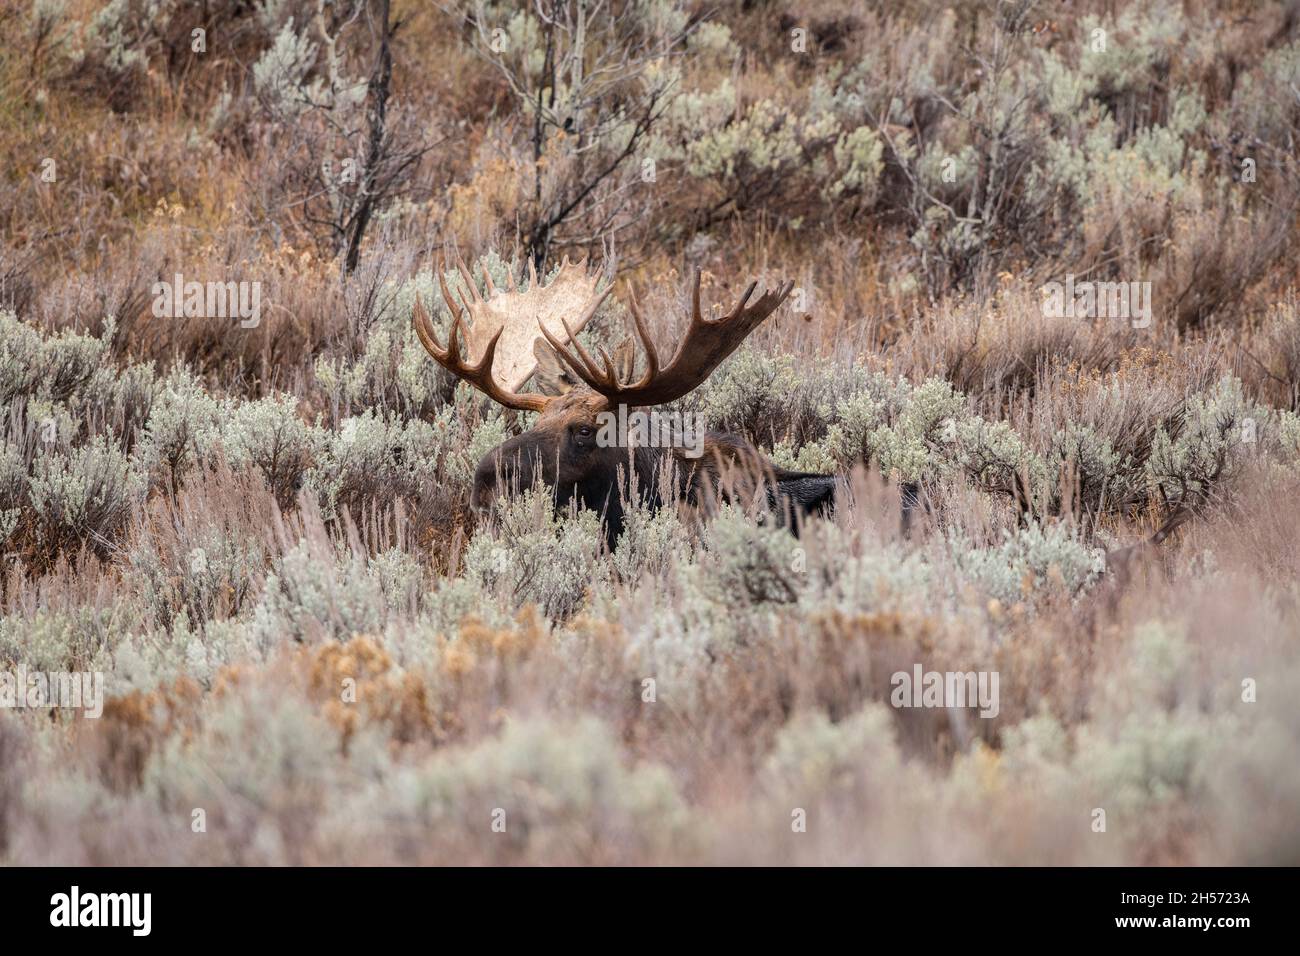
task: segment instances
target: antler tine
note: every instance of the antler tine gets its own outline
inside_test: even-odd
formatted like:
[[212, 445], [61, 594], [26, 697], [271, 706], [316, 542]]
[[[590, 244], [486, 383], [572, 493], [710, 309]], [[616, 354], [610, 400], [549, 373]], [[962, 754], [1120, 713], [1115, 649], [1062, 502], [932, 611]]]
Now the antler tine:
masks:
[[658, 354], [647, 332], [643, 316], [634, 298], [630, 302], [635, 330], [646, 351], [648, 367], [639, 381], [629, 384], [619, 383], [606, 355], [606, 368], [602, 374], [588, 353], [570, 337], [578, 356], [559, 346], [555, 338], [548, 334], [548, 340], [576, 375], [611, 403], [647, 406], [674, 401], [698, 387], [726, 357], [738, 348], [745, 338], [787, 298], [793, 288], [793, 281], [787, 281], [750, 303], [758, 282], [751, 283], [730, 311], [714, 320], [705, 319], [701, 305], [701, 273], [697, 270], [691, 293], [691, 314], [687, 329], [667, 366], [660, 368]]
[[458, 312], [454, 316], [453, 322], [449, 330], [446, 353], [449, 358], [459, 363], [460, 350], [459, 335], [462, 328], [463, 313]]
[[564, 328], [569, 343], [577, 352], [576, 356], [555, 336], [543, 326], [539, 326], [544, 336], [556, 353], [577, 374], [585, 381], [602, 381], [602, 376], [595, 364], [594, 360], [578, 341], [567, 321], [561, 318], [561, 324]]
[[594, 360], [577, 339], [567, 320], [561, 317], [560, 321], [565, 332], [570, 345], [577, 353], [586, 369], [594, 375], [597, 372]]
[[417, 336], [426, 349], [435, 359], [441, 362], [445, 356], [445, 351], [438, 341], [427, 313], [417, 293], [415, 301], [413, 324]]
[[[632, 316], [634, 328], [646, 354], [647, 364], [645, 373], [637, 384], [641, 387], [649, 384], [658, 375], [660, 368], [660, 361], [657, 349], [647, 331], [637, 297], [634, 295], [629, 298], [629, 310]], [[698, 295], [696, 299], [698, 309]]]
[[[472, 301], [476, 303], [483, 301], [479, 293], [471, 272], [461, 257], [457, 256], [457, 267], [463, 278], [468, 289], [469, 295]], [[486, 276], [487, 271], [485, 267], [484, 271]], [[468, 309], [468, 302], [466, 306]]]
[[[446, 283], [443, 273], [439, 269], [438, 274], [438, 280], [442, 296], [452, 315], [456, 319], [460, 318], [462, 313]], [[417, 294], [417, 305], [419, 305], [419, 300]]]
[[[579, 342], [567, 320], [560, 316], [559, 320], [565, 331], [569, 345], [565, 345], [549, 330], [539, 322], [539, 328], [548, 343], [558, 356], [584, 381], [608, 381], [611, 386], [618, 385], [612, 367], [606, 358], [607, 377], [603, 376], [592, 357]], [[577, 325], [580, 330], [594, 314], [613, 290], [612, 284], [593, 299], [579, 318]], [[576, 352], [576, 357], [569, 349], [570, 344]]]
[[498, 329], [490, 339], [478, 364], [467, 369], [476, 380], [480, 378], [485, 379], [488, 385], [492, 385], [492, 390], [488, 393], [494, 397], [504, 391], [495, 386], [491, 379], [490, 373], [498, 342], [504, 329]]
[[[737, 315], [745, 310], [746, 304], [757, 287], [757, 281], [750, 283], [740, 298], [737, 305], [729, 315], [733, 316]], [[760, 301], [767, 296], [766, 292], [764, 296], [760, 298]]]
[[597, 349], [603, 363], [606, 377], [610, 380], [617, 382], [618, 380], [611, 357], [603, 346], [598, 346]]

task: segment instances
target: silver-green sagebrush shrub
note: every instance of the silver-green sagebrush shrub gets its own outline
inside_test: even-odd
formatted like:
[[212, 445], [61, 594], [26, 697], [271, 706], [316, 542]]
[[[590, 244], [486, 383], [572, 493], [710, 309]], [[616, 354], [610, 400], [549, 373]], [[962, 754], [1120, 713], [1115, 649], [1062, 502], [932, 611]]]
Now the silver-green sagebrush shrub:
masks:
[[367, 573], [377, 584], [390, 611], [414, 617], [419, 608], [421, 598], [425, 591], [424, 568], [416, 555], [400, 548], [395, 547], [371, 557]]
[[1221, 785], [1220, 762], [1230, 754], [1268, 739], [1273, 729], [1267, 717], [1242, 708], [1237, 685], [1227, 684], [1222, 695], [1207, 694], [1194, 679], [1196, 656], [1178, 622], [1150, 620], [1117, 637], [1125, 642], [1124, 653], [1116, 655], [1091, 703], [1093, 718], [1070, 729], [1047, 713], [1027, 720], [1003, 732], [1003, 766], [1016, 786], [1039, 786], [1054, 797], [1106, 808], [1108, 825], [1139, 847], [1145, 838], [1157, 842], [1165, 828], [1180, 829], [1180, 814], [1207, 798], [1207, 788]]
[[1193, 505], [1201, 504], [1216, 489], [1229, 483], [1249, 456], [1276, 461], [1293, 468], [1297, 461], [1295, 451], [1296, 415], [1258, 406], [1245, 397], [1240, 380], [1225, 377], [1206, 393], [1189, 396], [1178, 421], [1160, 428], [1154, 437], [1146, 472], [1168, 501]]
[[719, 604], [736, 603], [743, 605], [788, 604], [797, 601], [802, 584], [801, 550], [796, 539], [785, 528], [756, 524], [735, 507], [722, 508], [706, 530], [698, 567], [706, 593]]
[[321, 428], [306, 423], [299, 417], [296, 398], [285, 395], [275, 395], [255, 401], [236, 404], [221, 432], [221, 441], [228, 462], [233, 469], [256, 467], [261, 471], [269, 488], [282, 506], [289, 506], [302, 484], [306, 473], [327, 443], [327, 436]]
[[69, 331], [47, 334], [30, 324], [19, 320], [12, 312], [0, 311], [0, 406], [6, 406], [19, 397], [37, 397], [57, 402], [68, 401], [90, 382], [102, 365], [114, 328], [110, 319], [101, 338]]
[[180, 526], [171, 537], [156, 531], [152, 521], [143, 522], [140, 535], [126, 557], [133, 574], [138, 575], [138, 591], [161, 627], [171, 627], [183, 620], [196, 627], [238, 614], [256, 593], [256, 587], [264, 575], [271, 555], [265, 534], [257, 535], [215, 516], [211, 524], [174, 522], [173, 527]]
[[989, 596], [1008, 606], [1020, 601], [1031, 601], [1044, 592], [1073, 595], [1096, 581], [1105, 567], [1095, 550], [1087, 547], [1065, 523], [1032, 524], [1003, 532], [1003, 541], [995, 547], [973, 547], [963, 535], [955, 534], [950, 542], [950, 555], [955, 566], [965, 578]]
[[673, 508], [662, 508], [657, 511], [629, 504], [625, 508], [624, 528], [616, 549], [608, 558], [614, 573], [619, 580], [634, 581], [645, 577], [657, 578], [674, 566], [688, 564], [693, 554], [691, 536]]
[[777, 796], [793, 797], [801, 801], [851, 793], [864, 785], [886, 790], [886, 782], [903, 770], [890, 711], [880, 703], [869, 703], [859, 711], [834, 724], [822, 712], [796, 714], [780, 731], [762, 769], [765, 786]]
[[314, 464], [305, 476], [305, 485], [315, 493], [327, 517], [337, 517], [347, 510], [355, 516], [375, 502], [387, 505], [399, 497], [413, 503], [417, 511], [431, 518], [445, 518], [455, 506], [468, 497], [469, 485], [477, 459], [471, 460], [470, 439], [452, 407], [444, 407], [432, 422], [402, 419], [372, 410], [344, 420], [338, 430], [327, 434]]
[[229, 413], [229, 402], [210, 395], [202, 381], [186, 369], [178, 368], [161, 381], [136, 451], [136, 457], [142, 470], [155, 482], [174, 491], [179, 488], [192, 468], [199, 464], [214, 464], [223, 425]]
[[111, 671], [112, 655], [118, 646], [148, 625], [139, 607], [129, 599], [119, 598], [98, 607], [90, 605], [70, 608], [44, 608], [33, 614], [19, 611], [0, 617], [0, 658], [9, 670], [20, 663], [32, 671], [61, 672], [84, 670]]
[[28, 465], [26, 458], [19, 447], [0, 439], [0, 547], [4, 547], [16, 530], [24, 509], [27, 505]]
[[129, 518], [133, 508], [143, 499], [147, 485], [126, 456], [107, 437], [99, 436], [83, 446], [66, 452], [56, 451], [37, 455], [33, 463], [28, 493], [35, 538], [51, 555], [86, 546], [106, 554]]
[[289, 639], [316, 642], [327, 638], [344, 639], [381, 628], [387, 605], [379, 582], [367, 572], [367, 563], [364, 556], [327, 545], [325, 541], [313, 537], [303, 539], [273, 563], [261, 601], [253, 611], [253, 624], [259, 647], [270, 648]]
[[[438, 412], [450, 394], [456, 380], [431, 360], [410, 326], [417, 296], [443, 335], [450, 321], [434, 274], [424, 270], [404, 283], [387, 283], [381, 290], [373, 319], [358, 354], [322, 355], [315, 363], [317, 381], [325, 391], [336, 414], [342, 419], [371, 408], [379, 413], [392, 412], [408, 417], [430, 417]], [[444, 281], [459, 281], [458, 276], [446, 272]]]
[[321, 827], [348, 846], [378, 846], [386, 859], [411, 862], [427, 860], [445, 840], [453, 846], [481, 830], [493, 839], [472, 841], [496, 862], [566, 861], [594, 863], [641, 858], [685, 845], [692, 835], [690, 813], [666, 767], [650, 763], [628, 764], [611, 729], [595, 717], [585, 716], [576, 719], [520, 718], [508, 721], [499, 736], [484, 739], [472, 746], [443, 751], [414, 766], [403, 767], [368, 784], [354, 799], [338, 806]]
[[550, 493], [541, 488], [528, 490], [517, 497], [496, 500], [493, 522], [476, 532], [465, 554], [465, 574], [486, 592], [496, 595], [508, 608], [519, 608], [528, 603], [536, 604], [549, 618], [563, 620], [581, 608], [593, 583], [608, 572], [608, 564], [599, 560], [603, 541], [596, 513], [584, 510], [571, 517], [557, 516]]
[[190, 739], [177, 735], [170, 737], [145, 768], [142, 789], [163, 812], [188, 822], [194, 807], [209, 808], [209, 831], [225, 835], [210, 851], [217, 860], [234, 865], [303, 863], [303, 849], [311, 842], [317, 823], [331, 796], [346, 792], [353, 778], [366, 771], [359, 754], [354, 764], [339, 759], [338, 734], [315, 705], [299, 693], [285, 693], [281, 687], [255, 686], [210, 702], [200, 727]]
[[800, 537], [795, 555], [804, 571], [799, 577], [805, 582], [799, 607], [810, 614], [832, 611], [849, 615], [880, 612], [912, 613], [929, 608], [948, 610], [944, 605], [945, 591], [941, 585], [944, 567], [923, 551], [907, 549], [892, 543], [873, 543], [868, 546], [854, 541], [850, 533], [830, 521], [811, 524]]

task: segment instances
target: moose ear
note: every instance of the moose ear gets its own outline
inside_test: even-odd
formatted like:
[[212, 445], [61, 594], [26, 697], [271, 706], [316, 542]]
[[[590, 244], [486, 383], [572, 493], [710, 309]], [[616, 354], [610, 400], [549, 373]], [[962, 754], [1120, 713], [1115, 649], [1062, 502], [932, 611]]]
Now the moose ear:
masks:
[[534, 341], [533, 354], [537, 363], [533, 378], [536, 388], [544, 395], [561, 395], [573, 388], [576, 382], [570, 371], [559, 359], [554, 351], [544, 339], [539, 337]]

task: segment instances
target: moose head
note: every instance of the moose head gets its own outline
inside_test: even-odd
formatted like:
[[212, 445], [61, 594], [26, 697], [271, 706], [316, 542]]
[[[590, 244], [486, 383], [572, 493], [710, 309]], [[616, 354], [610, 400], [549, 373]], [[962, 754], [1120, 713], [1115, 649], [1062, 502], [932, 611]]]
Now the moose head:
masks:
[[[786, 518], [832, 505], [835, 480], [832, 476], [793, 472], [775, 466], [739, 436], [707, 431], [693, 449], [685, 441], [647, 441], [647, 429], [613, 427], [633, 412], [674, 402], [699, 386], [790, 293], [790, 281], [752, 300], [757, 283], [752, 283], [728, 313], [709, 320], [701, 310], [699, 273], [695, 277], [689, 323], [670, 361], [662, 363], [635, 298], [628, 301], [633, 327], [645, 355], [644, 372], [636, 377], [633, 351], [622, 352], [616, 360], [602, 347], [595, 358], [576, 338], [613, 289], [597, 290], [597, 277], [566, 260], [550, 283], [542, 287], [530, 266], [529, 286], [498, 291], [487, 277], [488, 298], [483, 299], [466, 267], [459, 265], [466, 287], [457, 301], [440, 275], [441, 292], [453, 318], [446, 345], [440, 343], [425, 309], [417, 297], [412, 324], [423, 346], [442, 367], [507, 408], [538, 412], [534, 427], [494, 448], [476, 467], [471, 504], [484, 509], [496, 495], [541, 482], [552, 490], [557, 506], [573, 504], [603, 512], [608, 544], [613, 547], [623, 526], [623, 504], [633, 486], [644, 504], [656, 508], [671, 497], [698, 504], [711, 493], [731, 501], [760, 495]], [[525, 393], [520, 390], [540, 370], [549, 394]]]

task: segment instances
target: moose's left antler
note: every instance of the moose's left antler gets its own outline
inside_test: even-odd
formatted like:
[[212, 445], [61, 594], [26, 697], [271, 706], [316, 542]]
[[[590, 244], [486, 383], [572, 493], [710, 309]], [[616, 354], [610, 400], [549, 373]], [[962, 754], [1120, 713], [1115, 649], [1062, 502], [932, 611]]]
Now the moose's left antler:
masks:
[[556, 353], [584, 383], [607, 399], [610, 405], [649, 406], [671, 402], [698, 387], [744, 340], [747, 336], [787, 298], [793, 288], [792, 280], [766, 292], [751, 304], [747, 304], [758, 283], [751, 283], [731, 312], [715, 320], [706, 319], [702, 314], [700, 300], [700, 274], [697, 270], [692, 295], [692, 313], [689, 325], [671, 361], [661, 369], [658, 353], [646, 330], [643, 316], [634, 300], [629, 302], [637, 334], [646, 352], [647, 368], [640, 380], [633, 383], [620, 382], [609, 354], [600, 348], [601, 367], [578, 342], [566, 323], [565, 328], [572, 351], [544, 326], [542, 332]]
[[[552, 281], [542, 286], [531, 263], [529, 284], [523, 290], [516, 287], [511, 274], [507, 290], [497, 291], [485, 269], [489, 298], [483, 299], [463, 261], [457, 263], [467, 289], [460, 290], [459, 305], [439, 273], [441, 292], [453, 318], [446, 347], [438, 341], [431, 320], [417, 296], [413, 317], [414, 330], [426, 349], [445, 369], [509, 408], [540, 411], [549, 397], [520, 392], [538, 366], [533, 347], [539, 334], [559, 334], [561, 330], [571, 336], [583, 328], [613, 288], [597, 292], [598, 274], [589, 273], [585, 263], [571, 264], [566, 258]], [[459, 353], [462, 339], [465, 346], [465, 358]]]

